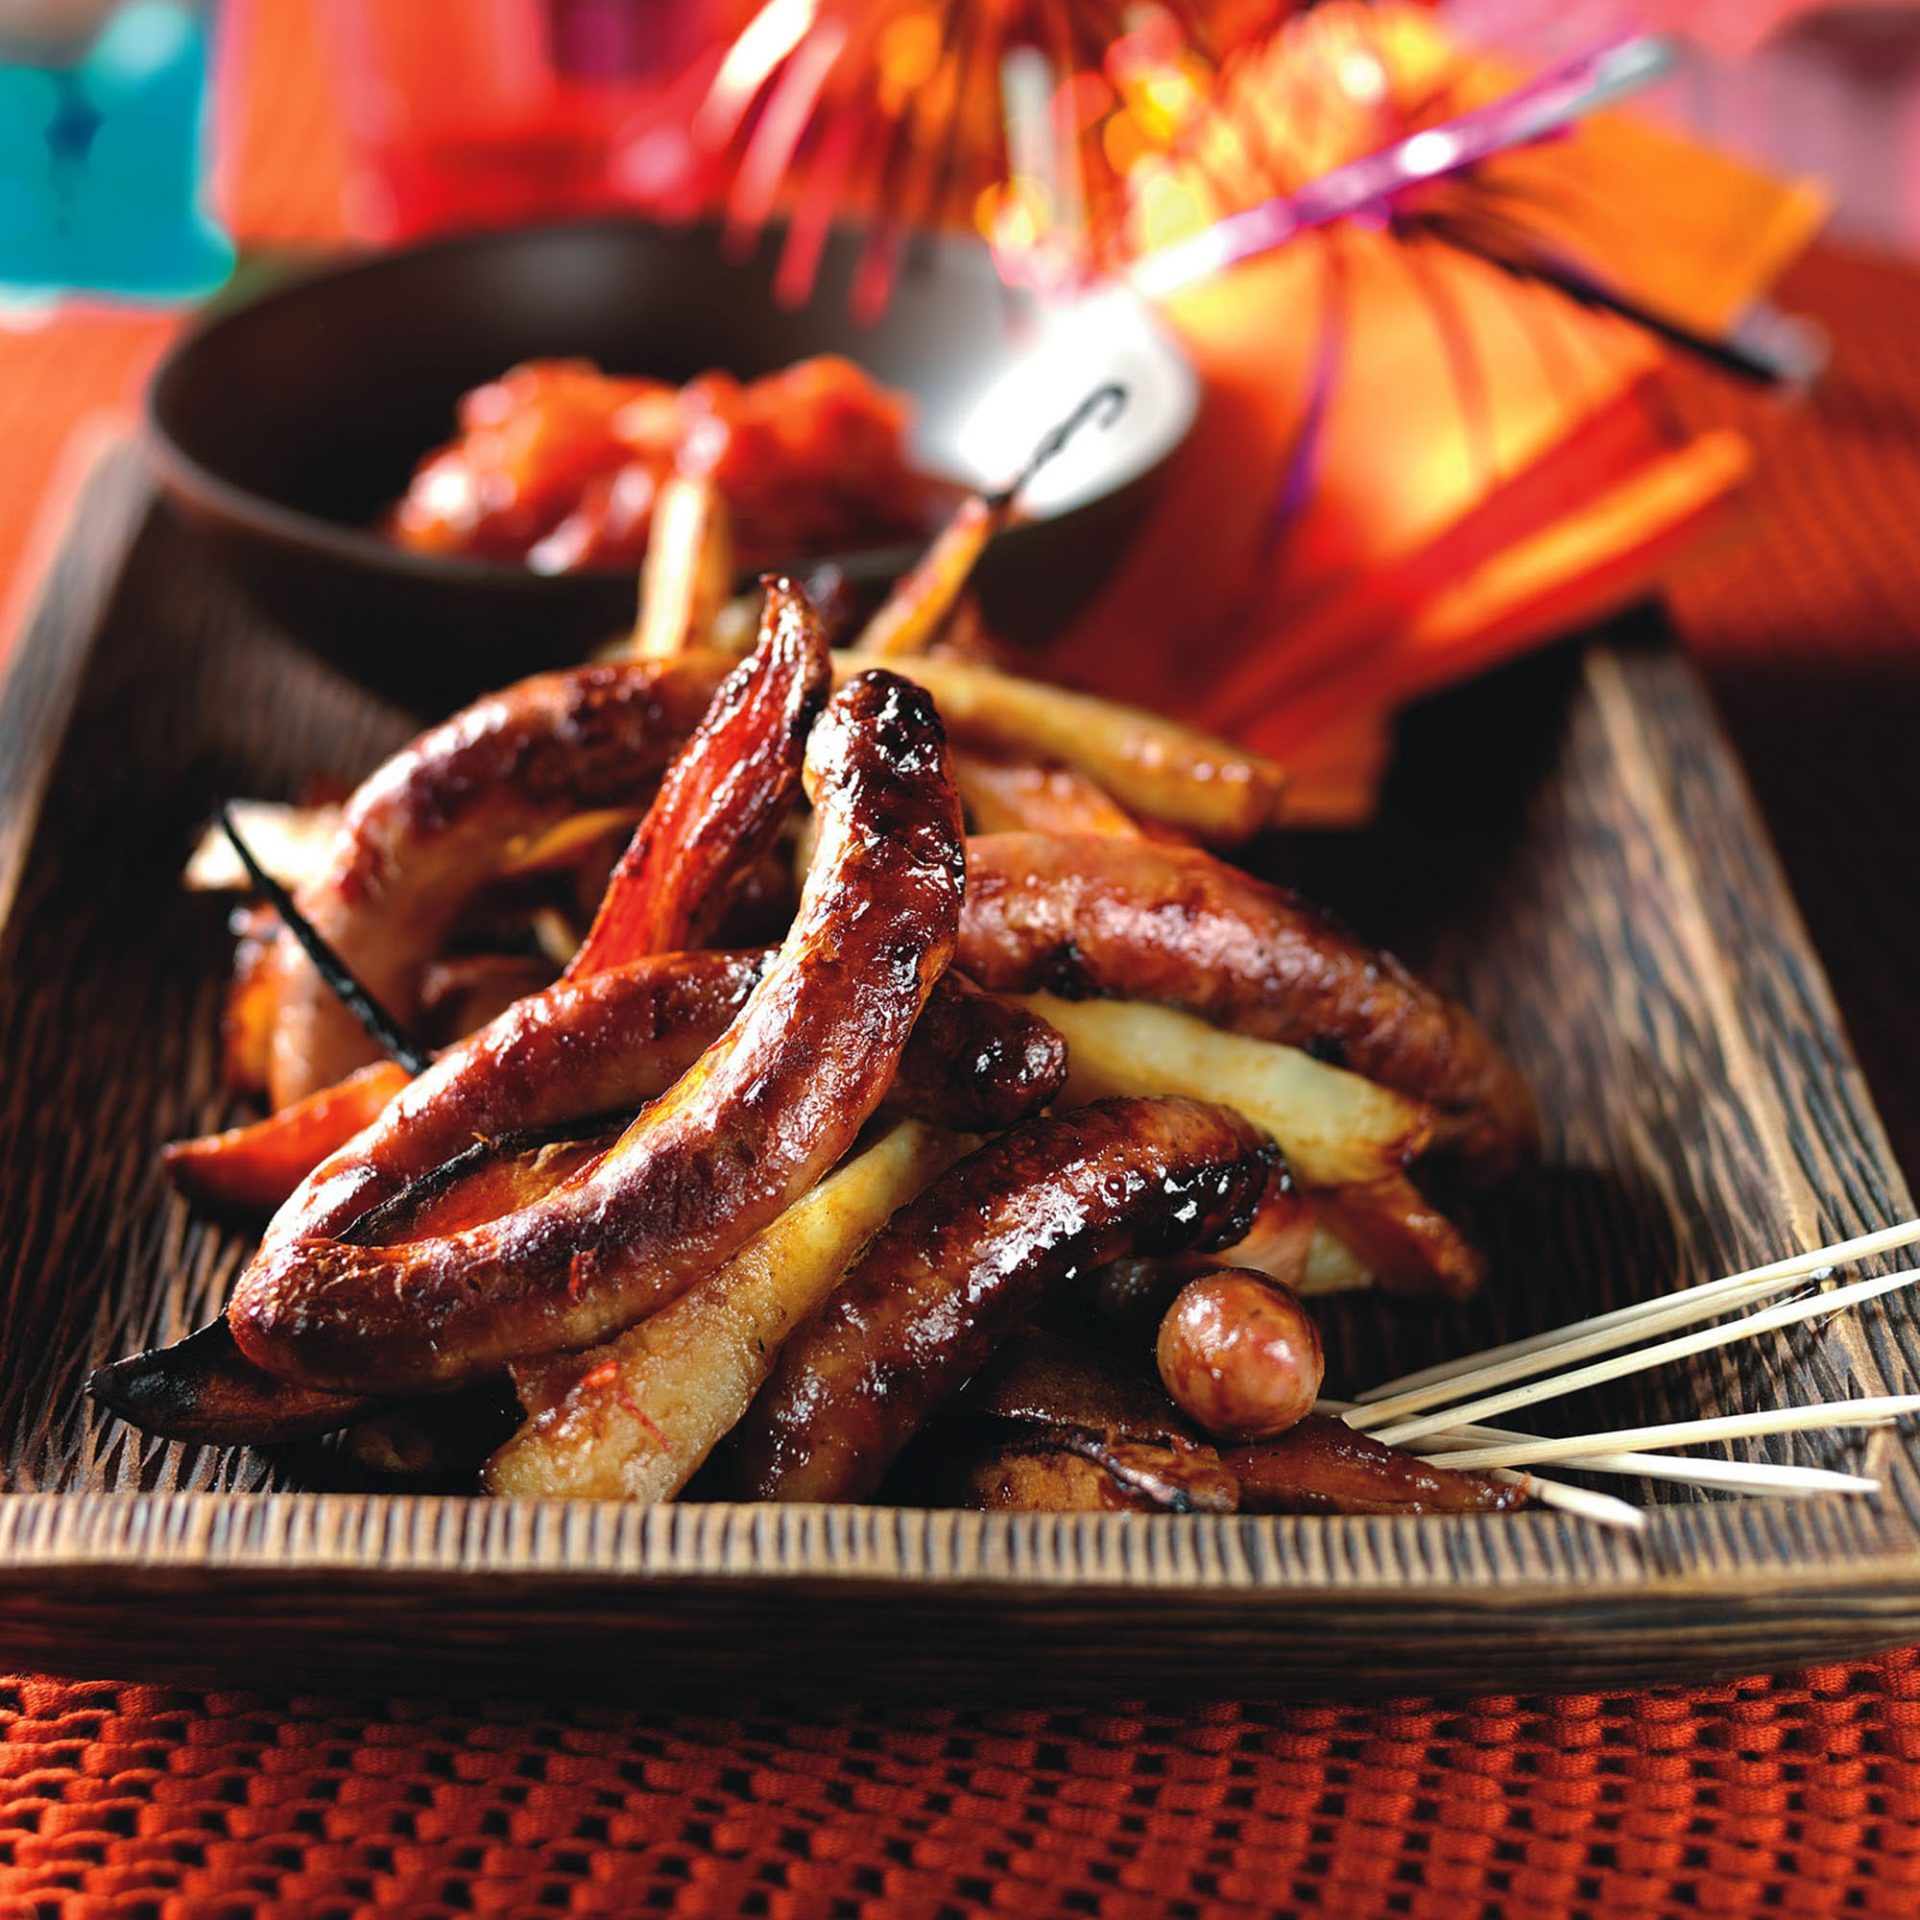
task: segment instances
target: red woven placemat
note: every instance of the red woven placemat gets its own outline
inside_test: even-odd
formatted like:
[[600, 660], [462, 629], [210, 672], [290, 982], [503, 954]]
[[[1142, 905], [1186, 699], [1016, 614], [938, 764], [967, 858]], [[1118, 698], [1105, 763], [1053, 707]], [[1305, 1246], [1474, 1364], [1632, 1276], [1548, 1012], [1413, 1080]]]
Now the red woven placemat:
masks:
[[[1471, 1704], [1088, 1713], [844, 1711], [800, 1718], [209, 1694], [36, 1679], [0, 1680], [0, 1914], [646, 1913], [886, 1916], [1084, 1913], [1101, 1919], [1300, 1911], [1442, 1920], [1521, 1915], [1920, 1914], [1920, 1653], [1703, 1691]], [[1762, 444], [1756, 535], [1697, 567], [1673, 596], [1679, 626], [1709, 665], [1906, 1166], [1920, 1162], [1920, 1017], [1910, 988], [1920, 912], [1908, 865], [1920, 801], [1911, 769], [1920, 701], [1920, 275], [1827, 253], [1796, 272], [1786, 293], [1833, 325], [1837, 373], [1816, 407], [1790, 412], [1706, 383], [1683, 392], [1690, 414], [1739, 420]], [[248, 237], [313, 237], [333, 230], [339, 162], [305, 0], [230, 8], [246, 27], [249, 86], [232, 205]], [[0, 581], [17, 567], [29, 514], [74, 417], [127, 397], [167, 322], [83, 314], [0, 343]]]
[[86, 1915], [562, 1913], [858, 1917], [1084, 1914], [1110, 1920], [1312, 1912], [1454, 1920], [1543, 1915], [1914, 1915], [1920, 1900], [1920, 1654], [1695, 1692], [1383, 1706], [1084, 1713], [847, 1710], [810, 1719], [344, 1701], [17, 1681], [0, 1690], [0, 1911]]

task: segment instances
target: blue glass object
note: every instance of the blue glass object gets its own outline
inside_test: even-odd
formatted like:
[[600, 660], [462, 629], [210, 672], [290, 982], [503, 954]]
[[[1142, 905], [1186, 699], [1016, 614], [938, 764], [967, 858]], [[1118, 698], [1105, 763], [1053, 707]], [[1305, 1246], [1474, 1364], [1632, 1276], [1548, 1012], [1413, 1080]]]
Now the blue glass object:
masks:
[[33, 301], [76, 290], [158, 300], [198, 296], [221, 284], [233, 267], [233, 247], [202, 203], [209, 105], [212, 8], [189, 0], [129, 0], [111, 7], [61, 0], [39, 9], [18, 1], [0, 14], [0, 300]]

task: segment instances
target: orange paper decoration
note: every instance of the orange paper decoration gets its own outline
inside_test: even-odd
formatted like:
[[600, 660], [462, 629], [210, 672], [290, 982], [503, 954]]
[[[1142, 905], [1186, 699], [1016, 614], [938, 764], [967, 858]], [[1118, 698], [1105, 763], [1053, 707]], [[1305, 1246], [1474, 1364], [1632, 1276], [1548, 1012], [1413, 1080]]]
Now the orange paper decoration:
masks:
[[[1143, 538], [1053, 657], [1060, 672], [1239, 733], [1303, 766], [1302, 803], [1310, 814], [1350, 814], [1381, 759], [1381, 730], [1393, 707], [1527, 645], [1645, 595], [1716, 517], [1751, 464], [1738, 434], [1689, 438], [1661, 402], [1667, 350], [1646, 330], [1509, 272], [1413, 222], [1321, 227], [1170, 299], [1165, 309], [1207, 378], [1202, 416]], [[1825, 202], [1620, 113], [1602, 113], [1564, 138], [1503, 156], [1444, 188], [1449, 209], [1525, 209], [1530, 231], [1607, 283], [1697, 332], [1721, 332], [1817, 230]], [[1186, 228], [1496, 97], [1519, 78], [1502, 63], [1465, 53], [1425, 9], [1331, 4], [1296, 22], [1231, 76], [1228, 125], [1206, 128], [1192, 159], [1153, 170], [1161, 208], [1184, 201]]]

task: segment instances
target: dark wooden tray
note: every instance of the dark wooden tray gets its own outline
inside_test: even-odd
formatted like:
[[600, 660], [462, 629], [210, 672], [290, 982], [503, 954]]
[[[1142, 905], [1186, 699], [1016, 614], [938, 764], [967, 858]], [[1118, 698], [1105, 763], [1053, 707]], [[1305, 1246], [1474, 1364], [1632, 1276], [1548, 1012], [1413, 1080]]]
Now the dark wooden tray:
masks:
[[[0, 697], [0, 1466], [0, 1658], [17, 1666], [208, 1679], [534, 1686], [1112, 1695], [1570, 1687], [1761, 1669], [1920, 1638], [1920, 1476], [1906, 1435], [1770, 1442], [1771, 1458], [1871, 1464], [1888, 1482], [1878, 1502], [1674, 1502], [1637, 1538], [1550, 1514], [1414, 1521], [982, 1516], [900, 1510], [573, 1506], [395, 1495], [356, 1486], [325, 1444], [271, 1454], [162, 1446], [102, 1416], [81, 1393], [94, 1363], [179, 1334], [216, 1310], [245, 1243], [192, 1217], [159, 1175], [158, 1143], [220, 1121], [215, 1022], [229, 946], [221, 905], [177, 889], [182, 854], [217, 796], [291, 793], [309, 774], [359, 775], [411, 724], [261, 626], [153, 503], [136, 461], [120, 450], [98, 466]], [[1549, 1116], [1548, 1168], [1484, 1214], [1496, 1275], [1484, 1298], [1460, 1310], [1350, 1298], [1327, 1315], [1334, 1387], [1905, 1217], [1911, 1208], [1800, 923], [1694, 676], [1672, 652], [1619, 637], [1534, 661], [1419, 715], [1381, 828], [1279, 849], [1300, 879], [1473, 1002], [1521, 1058]], [[1901, 1299], [1569, 1404], [1559, 1418], [1613, 1422], [1915, 1388], [1920, 1352], [1911, 1311]]]

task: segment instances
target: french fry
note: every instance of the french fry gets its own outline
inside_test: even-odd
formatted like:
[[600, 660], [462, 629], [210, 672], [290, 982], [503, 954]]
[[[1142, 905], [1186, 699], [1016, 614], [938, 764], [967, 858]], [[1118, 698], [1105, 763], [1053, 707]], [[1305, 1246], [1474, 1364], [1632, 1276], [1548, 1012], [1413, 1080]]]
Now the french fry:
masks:
[[991, 539], [1008, 524], [1023, 490], [1087, 424], [1110, 425], [1128, 403], [1123, 384], [1107, 381], [1091, 391], [1044, 436], [1018, 474], [998, 492], [967, 496], [913, 570], [901, 579], [857, 639], [854, 650], [868, 661], [895, 661], [926, 652], [960, 599], [974, 568]]
[[1009, 515], [1010, 499], [995, 503], [978, 494], [966, 498], [917, 564], [895, 587], [859, 634], [852, 649], [868, 666], [877, 660], [895, 664], [909, 656], [924, 654], [958, 601], [982, 552]]
[[165, 1167], [182, 1193], [197, 1202], [265, 1217], [281, 1205], [316, 1166], [374, 1120], [411, 1079], [405, 1069], [393, 1061], [379, 1061], [254, 1123], [171, 1143], [162, 1148]]
[[735, 560], [729, 513], [719, 486], [709, 472], [679, 472], [666, 480], [656, 505], [642, 572], [638, 615], [630, 651], [639, 658], [662, 658], [705, 645], [732, 590]]
[[[929, 690], [951, 735], [961, 743], [1012, 757], [1054, 762], [1087, 776], [1129, 812], [1223, 844], [1247, 839], [1272, 822], [1286, 778], [1280, 766], [1258, 753], [1140, 710], [971, 662], [936, 656], [893, 657], [885, 664]], [[836, 656], [836, 674], [845, 679], [874, 664], [873, 657], [844, 652]]]
[[504, 879], [569, 868], [612, 837], [629, 835], [641, 816], [637, 809], [611, 808], [579, 812], [542, 831], [510, 844], [504, 851], [499, 875]]
[[1325, 1229], [1372, 1271], [1382, 1288], [1403, 1294], [1457, 1298], [1473, 1293], [1485, 1276], [1485, 1260], [1477, 1248], [1401, 1173], [1316, 1196]]
[[1058, 833], [1096, 833], [1138, 839], [1139, 825], [1096, 783], [1074, 769], [1027, 760], [1002, 759], [956, 749], [950, 755], [954, 778], [974, 832], [1035, 831]]
[[1067, 1038], [1070, 1070], [1061, 1104], [1079, 1104], [1114, 1095], [1184, 1094], [1232, 1106], [1274, 1136], [1299, 1180], [1311, 1188], [1340, 1187], [1395, 1176], [1431, 1139], [1435, 1116], [1425, 1105], [1290, 1047], [1227, 1033], [1178, 1010], [1136, 1001], [1104, 1000], [1068, 1001], [1046, 993], [1016, 996]]
[[905, 1121], [832, 1175], [762, 1232], [735, 1258], [664, 1310], [599, 1349], [515, 1371], [530, 1418], [487, 1464], [483, 1484], [496, 1495], [661, 1501], [673, 1497], [744, 1414], [792, 1330], [832, 1292], [852, 1258], [898, 1208], [976, 1144], [973, 1139]]

